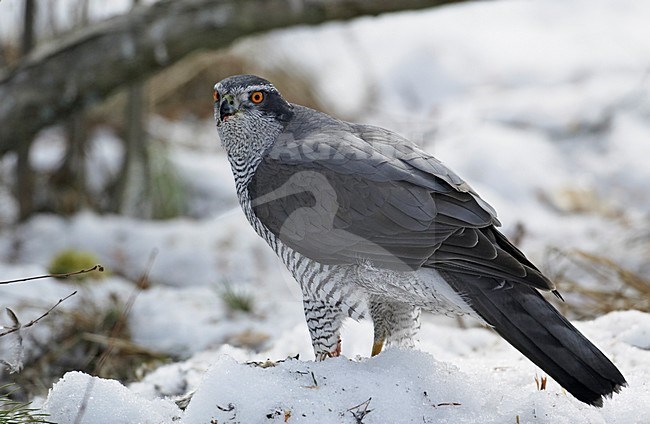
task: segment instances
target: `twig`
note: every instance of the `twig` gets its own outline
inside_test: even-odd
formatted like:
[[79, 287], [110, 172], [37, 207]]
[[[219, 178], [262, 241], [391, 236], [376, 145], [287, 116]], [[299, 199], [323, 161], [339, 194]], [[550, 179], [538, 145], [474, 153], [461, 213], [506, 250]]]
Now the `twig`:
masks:
[[302, 372], [298, 371], [298, 373], [303, 374], [310, 374], [312, 379], [313, 385], [305, 386], [303, 386], [304, 388], [309, 389], [317, 389], [320, 387], [319, 386], [314, 373], [313, 371], [309, 372]]
[[350, 408], [345, 411], [348, 412], [354, 410], [352, 409], [357, 409], [361, 407], [361, 406], [365, 406], [365, 408], [367, 408], [372, 398], [370, 397], [369, 399], [361, 403]]
[[[294, 356], [288, 356], [287, 358], [275, 361], [268, 359], [265, 361], [250, 361], [246, 362], [246, 365], [258, 367], [263, 368], [275, 367], [276, 365], [286, 361], [293, 360], [299, 360], [299, 353]], [[303, 372], [297, 371], [299, 373], [303, 374]], [[308, 374], [305, 371], [304, 374]]]
[[12, 318], [16, 324], [13, 328], [2, 333], [0, 333], [0, 337], [10, 334], [19, 330], [22, 328], [27, 328], [32, 326], [48, 315], [50, 313], [63, 302], [78, 293], [76, 290], [65, 297], [58, 300], [58, 302], [44, 313], [40, 316], [35, 319], [24, 325], [20, 325], [14, 313], [8, 308], [5, 309], [11, 314]]
[[[434, 408], [440, 407], [443, 406], [461, 406], [461, 403], [457, 402], [440, 402], [442, 403], [434, 404], [432, 402], [431, 406]], [[425, 398], [429, 399], [428, 393], [425, 390], [424, 393]], [[493, 368], [496, 369], [498, 368]]]
[[363, 424], [363, 418], [373, 410], [368, 409], [370, 403], [373, 397], [370, 398], [363, 402], [346, 410], [346, 412], [350, 412], [355, 419], [357, 424]]
[[103, 272], [104, 268], [102, 265], [98, 264], [90, 268], [68, 273], [60, 274], [49, 274], [38, 276], [30, 277], [19, 279], [0, 281], [0, 285], [9, 284], [47, 278], [66, 278], [77, 275], [91, 272], [97, 270], [95, 271]]

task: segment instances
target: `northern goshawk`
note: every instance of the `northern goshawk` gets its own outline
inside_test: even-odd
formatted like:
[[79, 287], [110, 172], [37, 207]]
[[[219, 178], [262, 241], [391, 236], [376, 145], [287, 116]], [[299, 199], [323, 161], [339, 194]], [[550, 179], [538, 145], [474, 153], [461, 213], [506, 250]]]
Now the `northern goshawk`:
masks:
[[340, 354], [340, 327], [344, 318], [360, 319], [369, 314], [375, 326], [374, 356], [385, 343], [408, 344], [419, 327], [420, 310], [449, 314], [468, 314], [484, 322], [581, 401], [601, 407], [603, 399], [627, 384], [620, 371], [540, 294], [539, 289], [556, 293], [554, 285], [496, 227], [500, 225], [493, 208], [453, 171], [408, 140], [383, 128], [345, 122], [308, 108], [287, 102], [270, 82], [256, 76], [240, 75], [223, 79], [214, 86], [214, 112], [220, 139], [230, 162], [241, 207], [253, 228], [274, 250], [301, 286], [306, 319], [317, 360]]

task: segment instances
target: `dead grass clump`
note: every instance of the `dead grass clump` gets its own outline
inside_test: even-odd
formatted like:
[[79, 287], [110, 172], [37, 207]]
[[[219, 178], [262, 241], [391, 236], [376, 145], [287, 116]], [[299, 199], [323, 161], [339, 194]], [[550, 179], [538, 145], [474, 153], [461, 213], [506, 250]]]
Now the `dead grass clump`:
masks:
[[[578, 298], [580, 302], [566, 302], [559, 306], [562, 310], [581, 318], [592, 318], [616, 310], [627, 310], [631, 309], [650, 312], [650, 281], [637, 273], [620, 265], [612, 259], [599, 254], [587, 252], [579, 249], [564, 250], [557, 248], [550, 248], [547, 252], [547, 263], [562, 263], [563, 265], [550, 272], [549, 276], [556, 284], [561, 292]], [[592, 282], [586, 285], [578, 279], [575, 275], [587, 277]]]
[[52, 334], [47, 342], [33, 340], [37, 346], [26, 360], [22, 372], [10, 375], [4, 374], [0, 376], [0, 385], [11, 381], [22, 389], [12, 395], [16, 399], [25, 400], [37, 395], [45, 395], [54, 382], [69, 371], [76, 370], [106, 378], [115, 379], [124, 382], [137, 380], [136, 370], [144, 364], [154, 361], [161, 362], [169, 359], [165, 356], [148, 350], [133, 343], [127, 325], [118, 325], [122, 317], [122, 302], [114, 296], [108, 306], [99, 306], [89, 300], [85, 300], [73, 310], [62, 311], [58, 309], [52, 312], [49, 320], [43, 322], [39, 325], [50, 325]]
[[229, 282], [224, 282], [222, 287], [217, 289], [219, 296], [231, 315], [240, 312], [251, 314], [255, 311], [255, 300], [253, 295], [249, 292], [240, 287], [235, 287]]

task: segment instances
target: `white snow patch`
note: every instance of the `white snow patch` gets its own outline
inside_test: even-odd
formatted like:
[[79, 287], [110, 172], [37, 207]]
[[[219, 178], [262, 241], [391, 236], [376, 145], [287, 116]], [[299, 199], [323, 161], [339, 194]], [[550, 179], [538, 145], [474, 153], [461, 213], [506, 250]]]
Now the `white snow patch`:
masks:
[[77, 371], [65, 374], [62, 379], [53, 386], [42, 409], [50, 415], [49, 419], [59, 424], [73, 423], [102, 424], [132, 424], [136, 423], [150, 424], [173, 423], [180, 413], [172, 401], [159, 399], [155, 400], [142, 399], [116, 381], [93, 377]]
[[[639, 422], [638, 417], [650, 416], [650, 404], [644, 401], [650, 396], [650, 387], [646, 383], [650, 375], [650, 351], [634, 346], [639, 341], [646, 341], [650, 314], [631, 311], [612, 313], [590, 322], [576, 323], [587, 336], [608, 352], [627, 378], [629, 385], [599, 408], [590, 407], [576, 400], [550, 379], [545, 391], [538, 391], [534, 379], [545, 374], [495, 335], [484, 329], [461, 329], [425, 323], [422, 330], [423, 347], [433, 347], [434, 354], [416, 350], [389, 349], [374, 358], [357, 357], [353, 360], [343, 357], [317, 362], [288, 359], [268, 368], [244, 363], [249, 359], [264, 361], [263, 357], [225, 346], [217, 351], [199, 353], [187, 361], [163, 366], [127, 389], [115, 381], [98, 379], [78, 372], [68, 373], [51, 390], [44, 407], [58, 423], [74, 422], [88, 384], [92, 381], [92, 395], [85, 408], [84, 422], [106, 422], [107, 410], [114, 422], [201, 423], [216, 422], [283, 422], [288, 415], [291, 423], [356, 423], [354, 416], [367, 409], [363, 423], [424, 423], [447, 422], [492, 423], [514, 422], [518, 416], [521, 422], [554, 422], [570, 424]], [[174, 399], [193, 389], [197, 389], [183, 413], [169, 400], [160, 400], [161, 395]], [[280, 334], [279, 345], [288, 342], [292, 337], [289, 333]], [[355, 333], [369, 328], [358, 328], [347, 335], [354, 341]]]
[[[376, 358], [357, 362], [342, 358], [319, 362], [286, 361], [275, 367], [265, 369], [240, 364], [226, 356], [220, 358], [206, 375], [190, 403], [184, 416], [184, 423], [204, 423], [214, 419], [218, 421], [262, 422], [267, 417], [282, 422], [287, 413], [291, 415], [291, 423], [328, 423], [355, 422], [353, 413], [361, 413], [363, 406], [354, 407], [370, 399], [367, 410], [372, 410], [363, 422], [408, 422], [417, 417], [435, 417], [439, 420], [481, 421], [481, 397], [471, 390], [472, 384], [469, 379], [452, 366], [437, 362], [423, 352], [391, 350]], [[463, 407], [448, 406], [435, 408], [436, 403], [459, 402]]]

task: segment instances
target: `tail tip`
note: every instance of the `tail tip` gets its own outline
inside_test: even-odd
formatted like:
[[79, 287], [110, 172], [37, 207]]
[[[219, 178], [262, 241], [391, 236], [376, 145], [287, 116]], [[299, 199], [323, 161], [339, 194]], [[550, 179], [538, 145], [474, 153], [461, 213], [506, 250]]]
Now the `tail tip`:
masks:
[[628, 386], [628, 384], [624, 379], [621, 383], [617, 383], [613, 385], [612, 390], [605, 393], [600, 394], [596, 397], [587, 401], [586, 403], [599, 408], [602, 408], [604, 404], [602, 399], [606, 398], [611, 399], [615, 393], [617, 394], [624, 388]]

